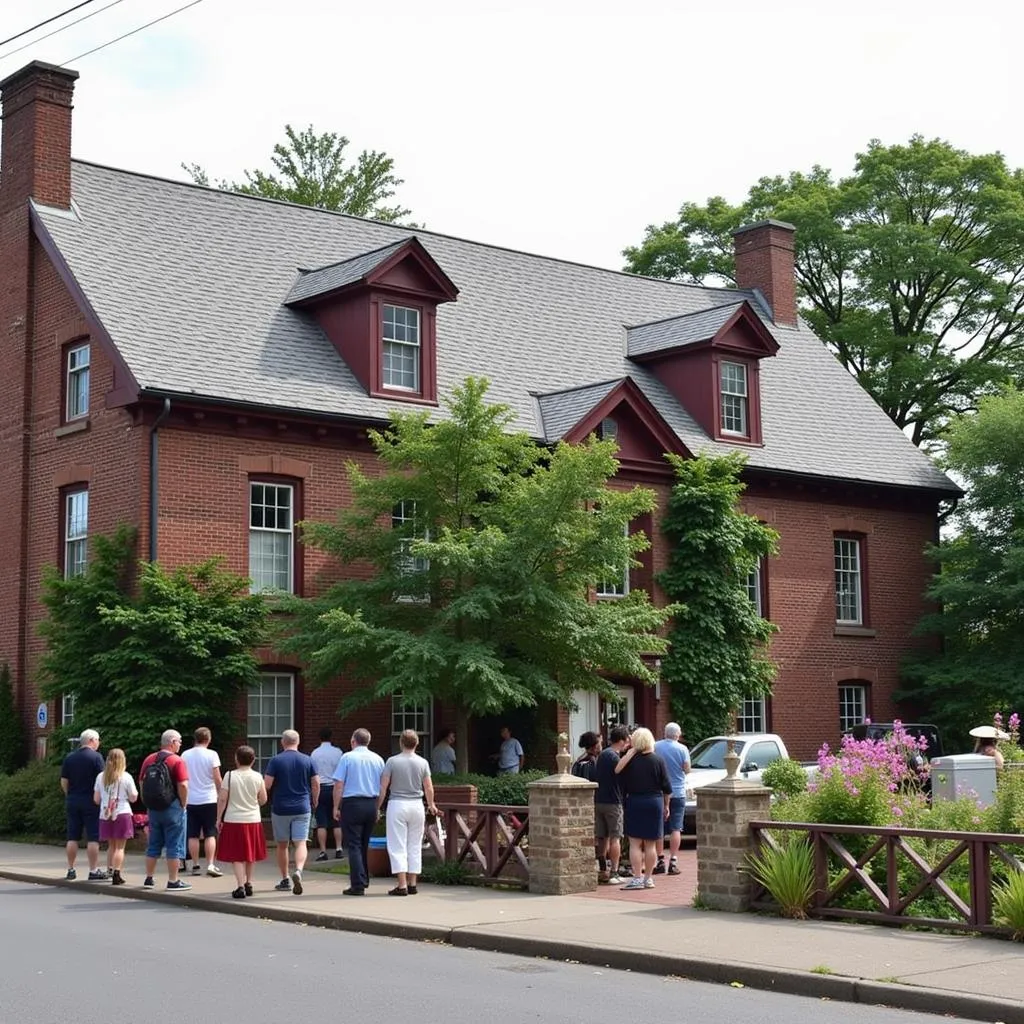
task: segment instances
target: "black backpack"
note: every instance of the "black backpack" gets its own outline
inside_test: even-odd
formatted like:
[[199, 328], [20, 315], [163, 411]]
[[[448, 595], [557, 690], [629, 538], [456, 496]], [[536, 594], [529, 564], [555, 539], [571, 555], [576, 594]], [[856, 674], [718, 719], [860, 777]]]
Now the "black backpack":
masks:
[[168, 809], [177, 797], [176, 790], [167, 761], [171, 754], [162, 750], [146, 768], [140, 781], [141, 798], [147, 809], [158, 811]]

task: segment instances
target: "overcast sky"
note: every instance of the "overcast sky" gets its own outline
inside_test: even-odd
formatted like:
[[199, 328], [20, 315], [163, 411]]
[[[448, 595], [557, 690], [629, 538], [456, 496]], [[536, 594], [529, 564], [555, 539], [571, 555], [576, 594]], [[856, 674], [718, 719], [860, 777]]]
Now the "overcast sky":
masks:
[[[32, 59], [67, 63], [78, 71], [73, 150], [78, 158], [179, 179], [181, 161], [203, 163], [213, 177], [237, 177], [245, 167], [265, 166], [286, 122], [346, 133], [354, 147], [386, 150], [405, 181], [398, 198], [431, 230], [618, 269], [622, 247], [640, 241], [645, 225], [671, 218], [682, 202], [719, 194], [738, 201], [755, 178], [821, 163], [843, 174], [870, 138], [899, 143], [917, 131], [977, 152], [1000, 149], [1014, 166], [1024, 165], [1024, 140], [1016, 74], [1021, 17], [1010, 2], [776, 0], [720, 0], [716, 3], [585, 0], [446, 0], [360, 4], [323, 0], [209, 0], [89, 57], [75, 56], [183, 4], [187, 0], [120, 0], [109, 10], [8, 57], [10, 50], [112, 1], [96, 0], [68, 18], [0, 49], [0, 78]], [[0, 38], [11, 36], [77, 0], [1, 0]]]

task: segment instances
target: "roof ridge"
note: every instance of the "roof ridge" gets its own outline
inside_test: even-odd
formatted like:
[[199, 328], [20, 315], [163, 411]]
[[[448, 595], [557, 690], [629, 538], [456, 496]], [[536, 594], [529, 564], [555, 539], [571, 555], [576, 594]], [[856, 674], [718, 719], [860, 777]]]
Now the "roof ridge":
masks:
[[745, 297], [714, 306], [674, 315], [650, 321], [644, 321], [640, 323], [626, 326], [626, 330], [632, 330], [695, 316], [708, 314], [717, 311], [741, 305], [745, 302], [749, 302], [749, 298]]
[[388, 249], [395, 248], [404, 244], [416, 237], [414, 234], [398, 240], [335, 262], [311, 268], [297, 268], [300, 274], [313, 274], [339, 267], [344, 265], [384, 251]]
[[184, 188], [197, 190], [247, 201], [266, 203], [323, 216], [337, 217], [397, 230], [413, 230], [419, 235], [428, 235], [490, 250], [514, 254], [559, 265], [575, 267], [620, 277], [652, 282], [675, 289], [684, 289], [701, 293], [746, 294], [746, 290], [708, 286], [636, 274], [630, 272], [494, 244], [420, 227], [415, 228], [340, 212], [229, 190], [149, 173], [121, 168], [99, 162], [73, 158], [71, 164], [80, 164]]
[[599, 387], [608, 384], [616, 384], [628, 379], [629, 374], [625, 374], [619, 377], [615, 377], [600, 381], [558, 389], [559, 390], [541, 392], [535, 391], [528, 392], [534, 397], [538, 398], [543, 398]]

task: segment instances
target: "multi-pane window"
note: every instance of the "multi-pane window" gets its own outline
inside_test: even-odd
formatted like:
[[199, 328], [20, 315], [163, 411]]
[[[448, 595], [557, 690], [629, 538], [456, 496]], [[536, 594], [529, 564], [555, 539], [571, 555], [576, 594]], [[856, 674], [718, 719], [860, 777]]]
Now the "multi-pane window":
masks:
[[84, 574], [87, 566], [88, 500], [88, 490], [80, 490], [65, 494], [64, 502], [64, 574], [67, 579]]
[[383, 386], [413, 391], [420, 391], [420, 313], [418, 309], [384, 304], [382, 322]]
[[746, 590], [749, 598], [755, 609], [758, 616], [763, 616], [763, 559], [759, 558], [755, 567], [748, 574], [746, 580]]
[[255, 769], [262, 771], [267, 761], [277, 753], [282, 732], [293, 727], [294, 705], [294, 675], [289, 673], [269, 673], [261, 673], [259, 681], [250, 686], [248, 693], [247, 724], [248, 743], [255, 749], [257, 759]]
[[289, 485], [252, 482], [250, 487], [249, 573], [252, 593], [270, 590], [292, 592], [294, 588], [293, 574], [294, 552], [293, 517], [294, 489]]
[[393, 754], [400, 751], [400, 736], [405, 729], [412, 729], [420, 735], [419, 753], [429, 756], [433, 711], [431, 700], [420, 702], [408, 701], [400, 694], [393, 694], [391, 710], [391, 749]]
[[66, 354], [66, 397], [65, 420], [71, 421], [88, 415], [89, 405], [90, 349], [89, 343], [81, 343], [68, 348]]
[[863, 623], [862, 565], [862, 542], [857, 538], [835, 536], [834, 541], [835, 616], [837, 623], [859, 625]]
[[62, 695], [61, 710], [61, 724], [68, 725], [72, 723], [75, 716], [76, 696], [72, 693], [66, 693]]
[[[398, 543], [397, 562], [396, 568], [401, 576], [410, 577], [427, 572], [430, 564], [429, 559], [412, 555], [410, 548], [416, 539], [428, 539], [429, 531], [417, 525], [417, 507], [415, 501], [403, 500], [394, 506], [392, 513], [392, 528], [404, 531], [405, 535]], [[400, 596], [398, 600], [415, 600], [413, 596]]]
[[720, 402], [721, 434], [745, 437], [749, 434], [748, 400], [748, 379], [747, 368], [745, 364], [722, 361], [720, 365]]
[[767, 731], [766, 700], [762, 697], [750, 697], [744, 699], [738, 710], [736, 718], [736, 731], [743, 734], [756, 733], [762, 733]]
[[839, 686], [839, 714], [840, 730], [845, 733], [865, 720], [867, 716], [867, 687], [860, 684], [847, 684]]
[[[629, 593], [630, 579], [630, 568], [628, 564], [624, 567], [621, 576], [601, 581], [596, 585], [596, 597], [605, 599], [625, 597]], [[623, 527], [624, 536], [628, 537], [630, 533], [630, 528], [627, 522]]]

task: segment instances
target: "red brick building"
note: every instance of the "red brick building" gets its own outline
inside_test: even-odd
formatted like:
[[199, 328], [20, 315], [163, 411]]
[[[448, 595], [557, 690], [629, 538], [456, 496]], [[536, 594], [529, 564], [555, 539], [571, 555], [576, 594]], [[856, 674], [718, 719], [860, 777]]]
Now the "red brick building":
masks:
[[[672, 482], [663, 454], [742, 449], [748, 456], [746, 507], [781, 533], [781, 551], [750, 580], [751, 597], [780, 628], [772, 650], [781, 668], [773, 699], [742, 708], [740, 728], [773, 728], [803, 757], [866, 714], [889, 719], [899, 662], [909, 646], [929, 570], [921, 551], [937, 534], [937, 507], [957, 490], [890, 422], [797, 317], [791, 226], [768, 221], [737, 233], [738, 291], [651, 280], [302, 207], [231, 194], [71, 160], [71, 107], [75, 72], [34, 63], [0, 83], [3, 109], [0, 232], [0, 658], [12, 665], [17, 701], [38, 750], [54, 721], [74, 713], [70, 694], [42, 729], [36, 723], [40, 571], [48, 562], [77, 573], [88, 558], [89, 537], [127, 521], [138, 527], [144, 553], [168, 566], [219, 554], [258, 585], [308, 592], [323, 563], [296, 541], [295, 522], [329, 516], [347, 501], [345, 462], [373, 463], [364, 430], [411, 404], [444, 416], [439, 400], [470, 373], [490, 378], [492, 398], [512, 406], [520, 428], [547, 442], [615, 432], [621, 448], [620, 482], [654, 486], [663, 505]], [[344, 681], [329, 690], [306, 690], [300, 668], [267, 651], [265, 680], [249, 699], [249, 735], [266, 750], [286, 725], [308, 732], [334, 718]], [[669, 715], [668, 692], [622, 680], [620, 706], [582, 695], [579, 713], [551, 708], [510, 717], [529, 748], [546, 751], [554, 727], [598, 728], [620, 716], [660, 727]], [[669, 556], [655, 518], [641, 524], [654, 543], [641, 567], [602, 587], [596, 599], [613, 600], [632, 586], [649, 588]], [[398, 701], [359, 716], [381, 738], [412, 724], [425, 733], [441, 724], [444, 708], [403, 709]], [[495, 746], [497, 722], [479, 722], [474, 741], [477, 760]]]

